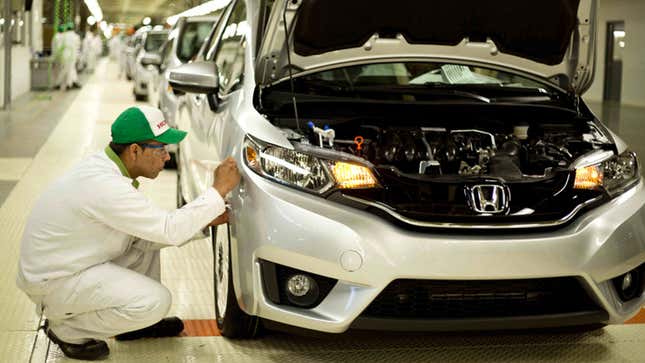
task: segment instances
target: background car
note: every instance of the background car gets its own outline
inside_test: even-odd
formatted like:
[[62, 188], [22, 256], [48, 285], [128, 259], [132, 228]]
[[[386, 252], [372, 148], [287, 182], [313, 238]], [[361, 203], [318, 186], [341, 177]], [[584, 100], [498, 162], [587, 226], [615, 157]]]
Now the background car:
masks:
[[[208, 16], [184, 17], [179, 19], [171, 31], [161, 50], [161, 57], [158, 64], [158, 72], [154, 72], [154, 77], [151, 82], [149, 102], [160, 109], [171, 127], [176, 127], [175, 114], [183, 96], [175, 93], [170, 86], [167, 79], [169, 71], [175, 67], [193, 60], [219, 16]], [[170, 145], [171, 160], [165, 164], [171, 168], [176, 167], [176, 145]]]
[[171, 87], [189, 93], [178, 111], [177, 125], [189, 133], [180, 146], [178, 201], [195, 199], [212, 183], [212, 169], [230, 155], [241, 165], [242, 183], [229, 199], [232, 206], [228, 225], [217, 229], [213, 237], [216, 318], [224, 337], [249, 337], [257, 334], [260, 318], [324, 332], [342, 332], [350, 328], [404, 330], [465, 330], [510, 329], [621, 323], [638, 312], [644, 302], [645, 194], [636, 155], [587, 108], [581, 97], [593, 81], [597, 1], [506, 4], [505, 11], [467, 1], [437, 2], [403, 2], [396, 5], [355, 0], [349, 9], [344, 1], [236, 0], [231, 3], [195, 61], [170, 71]]
[[155, 74], [159, 74], [157, 66], [161, 57], [160, 51], [163, 44], [167, 39], [169, 32], [166, 30], [152, 30], [142, 33], [142, 46], [136, 57], [135, 66], [135, 70], [133, 80], [133, 93], [136, 100], [146, 100], [150, 92], [150, 85], [155, 78]]
[[125, 71], [127, 80], [131, 80], [134, 75], [135, 70], [136, 66], [136, 57], [141, 49], [142, 43], [143, 33], [150, 30], [150, 27], [143, 27], [134, 34], [128, 38], [126, 45], [125, 51], [126, 55], [126, 64]]

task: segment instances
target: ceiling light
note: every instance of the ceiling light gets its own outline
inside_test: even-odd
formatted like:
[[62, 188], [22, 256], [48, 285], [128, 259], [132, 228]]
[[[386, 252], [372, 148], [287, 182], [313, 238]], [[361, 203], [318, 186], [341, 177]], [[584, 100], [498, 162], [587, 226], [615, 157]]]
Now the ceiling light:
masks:
[[91, 26], [95, 24], [96, 24], [96, 18], [95, 20], [94, 16], [90, 15], [91, 16], [88, 16], [87, 20], [87, 24]]
[[150, 17], [146, 17], [142, 20], [142, 24], [145, 25], [149, 25], [151, 23], [151, 19]]
[[99, 5], [97, 0], [84, 0], [85, 3], [91, 14], [95, 19], [95, 21], [99, 22], [104, 19], [103, 18], [103, 14], [100, 5]]

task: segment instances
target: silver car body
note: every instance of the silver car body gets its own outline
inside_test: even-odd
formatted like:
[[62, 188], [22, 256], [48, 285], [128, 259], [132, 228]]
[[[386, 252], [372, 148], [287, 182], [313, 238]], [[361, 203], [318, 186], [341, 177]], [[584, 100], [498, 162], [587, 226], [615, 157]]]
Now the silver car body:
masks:
[[[180, 146], [180, 186], [184, 199], [192, 200], [212, 184], [212, 170], [224, 158], [232, 156], [241, 168], [242, 182], [230, 198], [232, 209], [229, 226], [234, 293], [241, 309], [247, 314], [291, 325], [329, 332], [343, 332], [358, 322], [362, 313], [392, 281], [403, 279], [460, 281], [465, 280], [505, 280], [574, 277], [580, 282], [594, 302], [607, 314], [593, 322], [621, 323], [637, 313], [645, 301], [644, 294], [627, 302], [620, 301], [611, 280], [645, 263], [645, 190], [642, 180], [623, 194], [600, 206], [578, 215], [568, 224], [550, 231], [525, 229], [517, 232], [473, 233], [462, 225], [448, 231], [421, 231], [400, 227], [363, 210], [343, 205], [289, 187], [260, 176], [246, 165], [243, 154], [244, 139], [251, 137], [289, 150], [295, 147], [283, 133], [255, 109], [254, 100], [259, 86], [285, 81], [286, 50], [282, 48], [284, 33], [280, 21], [286, 0], [276, 0], [265, 33], [258, 28], [261, 16], [261, 1], [247, 0], [247, 46], [243, 56], [243, 77], [240, 85], [231, 92], [219, 94], [216, 111], [210, 110], [208, 95], [189, 93], [178, 111], [178, 127], [188, 131], [188, 137]], [[377, 59], [448, 59], [505, 68], [547, 82], [556, 75], [571, 74], [570, 83], [554, 85], [578, 94], [588, 87], [593, 73], [595, 1], [581, 0], [578, 15], [583, 21], [577, 29], [587, 45], [579, 48], [572, 68], [569, 60], [550, 67], [492, 51], [490, 41], [475, 46], [464, 41], [455, 47], [410, 45], [401, 37], [380, 40], [372, 36], [369, 45], [325, 53], [308, 58], [293, 53], [294, 75], [299, 76], [312, 72], [368, 60], [373, 54]], [[263, 286], [261, 261], [267, 261], [338, 280], [324, 300], [315, 308], [305, 309], [271, 302]], [[177, 68], [169, 77], [179, 83], [186, 74], [201, 72], [195, 63]], [[197, 60], [210, 60], [217, 45], [215, 41], [205, 47]], [[231, 5], [215, 30], [214, 39], [229, 31], [223, 25], [231, 12]], [[436, 325], [407, 321], [408, 329], [445, 329]], [[394, 328], [392, 320], [376, 320], [368, 324], [370, 328]], [[477, 322], [451, 321], [453, 327], [462, 330], [479, 326]], [[609, 133], [619, 154], [628, 148], [616, 135]], [[562, 317], [535, 317], [549, 322], [546, 326], [560, 325]], [[289, 22], [302, 0], [289, 5], [286, 15]], [[219, 228], [217, 239], [227, 239], [227, 228]], [[520, 323], [525, 327], [534, 326], [529, 319]], [[264, 39], [256, 39], [256, 34], [264, 34]], [[233, 59], [237, 50], [230, 50]], [[493, 324], [488, 327], [506, 327]]]

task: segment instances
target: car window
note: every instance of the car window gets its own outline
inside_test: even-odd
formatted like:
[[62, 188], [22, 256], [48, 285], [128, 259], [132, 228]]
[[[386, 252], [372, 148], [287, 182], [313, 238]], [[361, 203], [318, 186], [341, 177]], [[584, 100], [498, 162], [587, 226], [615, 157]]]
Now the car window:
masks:
[[179, 38], [177, 49], [177, 56], [183, 64], [193, 59], [199, 50], [204, 40], [208, 35], [212, 27], [213, 23], [212, 21], [202, 21], [200, 22], [188, 22], [184, 28]]
[[242, 77], [244, 65], [244, 56], [245, 52], [247, 35], [249, 31], [249, 26], [246, 20], [246, 3], [242, 0], [238, 0], [235, 5], [228, 20], [225, 25], [214, 55], [214, 60], [218, 67], [220, 89], [225, 93], [229, 92], [234, 89], [236, 85], [240, 83]]
[[354, 87], [367, 85], [380, 86], [397, 86], [443, 84], [449, 85], [454, 84], [460, 85], [469, 84], [482, 84], [528, 88], [542, 88], [544, 85], [523, 77], [513, 74], [497, 70], [467, 65], [459, 64], [432, 62], [397, 62], [395, 63], [383, 63], [369, 64], [339, 68], [306, 76], [305, 79], [335, 82], [339, 84], [345, 84], [349, 87]]
[[165, 33], [156, 33], [152, 34], [148, 34], [144, 46], [145, 51], [151, 52], [149, 51], [155, 52], [159, 51], [163, 43], [167, 38], [168, 35]]
[[205, 42], [203, 51], [204, 59], [208, 60], [212, 60], [215, 52], [215, 47], [219, 38], [219, 35], [227, 20], [230, 8], [235, 4], [231, 3], [222, 13], [222, 16], [218, 20], [216, 24]]

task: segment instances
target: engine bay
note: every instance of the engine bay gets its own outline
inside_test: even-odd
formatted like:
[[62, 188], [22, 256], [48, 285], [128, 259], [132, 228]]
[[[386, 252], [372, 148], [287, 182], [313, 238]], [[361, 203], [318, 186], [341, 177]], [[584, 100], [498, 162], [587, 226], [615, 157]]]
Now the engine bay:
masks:
[[[547, 177], [557, 170], [565, 169], [578, 157], [590, 151], [609, 144], [609, 141], [593, 122], [561, 122], [555, 123], [533, 122], [488, 122], [484, 125], [475, 123], [464, 126], [463, 122], [457, 123], [452, 127], [446, 123], [423, 124], [423, 126], [391, 126], [375, 120], [346, 121], [324, 120], [310, 120], [304, 128], [280, 128], [292, 142], [305, 144], [343, 154], [349, 154], [368, 161], [377, 168], [395, 169], [401, 173], [437, 178], [444, 177], [494, 177], [509, 181]], [[291, 120], [284, 122], [276, 120], [277, 124], [292, 124]]]

